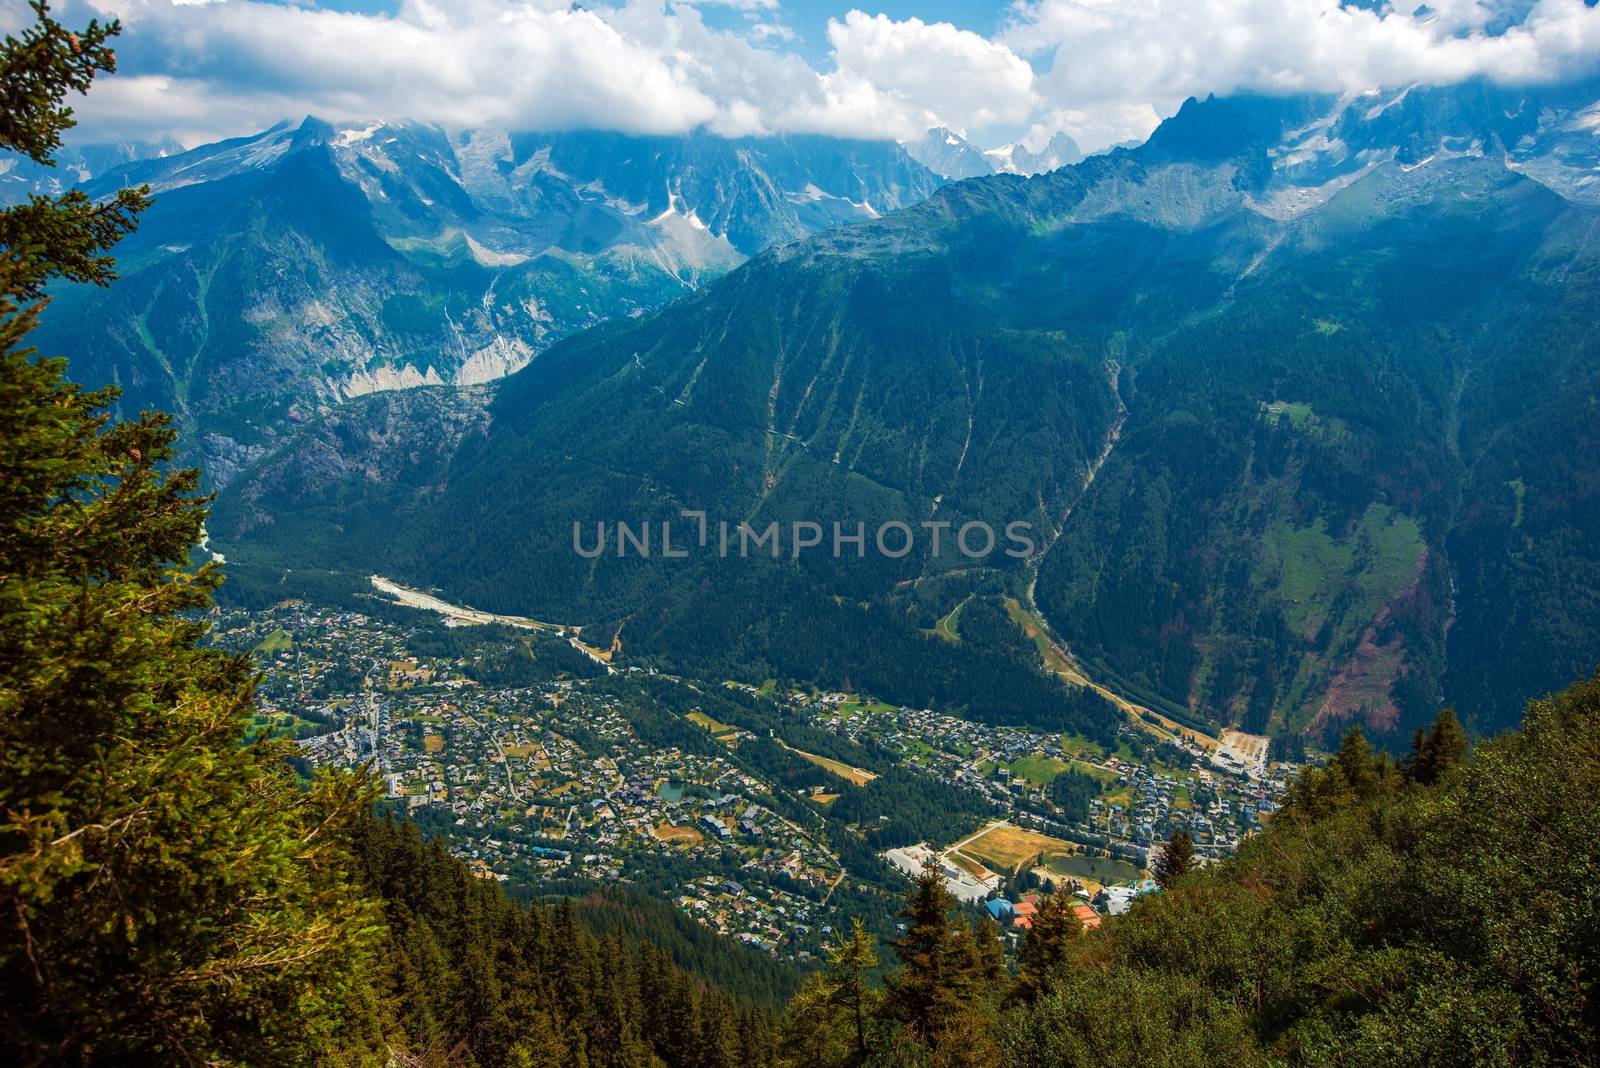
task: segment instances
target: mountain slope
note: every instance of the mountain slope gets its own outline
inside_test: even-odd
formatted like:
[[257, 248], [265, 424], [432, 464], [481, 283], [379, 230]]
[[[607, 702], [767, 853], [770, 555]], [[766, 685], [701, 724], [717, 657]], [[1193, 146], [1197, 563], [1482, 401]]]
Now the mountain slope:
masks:
[[480, 384], [520, 368], [556, 339], [608, 318], [638, 313], [691, 290], [765, 248], [847, 220], [869, 218], [923, 198], [940, 181], [891, 144], [804, 138], [725, 140], [702, 133], [676, 138], [633, 138], [593, 131], [533, 136], [481, 130], [454, 134], [413, 123], [338, 129], [309, 118], [299, 125], [116, 167], [86, 185], [93, 195], [148, 182], [157, 202], [119, 256], [124, 281], [113, 293], [65, 287], [45, 321], [43, 345], [74, 353], [74, 373], [88, 382], [117, 382], [127, 392], [123, 406], [173, 409], [196, 434], [209, 476], [219, 485], [278, 441], [285, 429], [353, 396], [432, 383]]
[[[1597, 215], [1564, 147], [1595, 87], [1522, 94], [1473, 85], [1372, 98], [1192, 101], [1145, 145], [1029, 180], [1004, 175], [949, 187], [920, 207], [772, 252], [652, 318], [611, 324], [561, 344], [498, 391], [485, 432], [469, 434], [429, 484], [303, 484], [295, 445], [266, 460], [218, 510], [217, 535], [247, 562], [317, 561], [427, 580], [480, 607], [617, 628], [634, 651], [710, 668], [761, 668], [838, 683], [871, 669], [880, 649], [899, 649], [921, 671], [938, 660], [910, 638], [967, 597], [1035, 599], [1061, 639], [1094, 674], [1167, 714], [1270, 731], [1323, 733], [1354, 717], [1396, 738], [1451, 698], [1471, 717], [1559, 683], [1600, 646], [1594, 615], [1563, 605], [1595, 596], [1592, 397]], [[942, 521], [1033, 522], [1038, 544], [1028, 559], [912, 556], [745, 561], [579, 557], [571, 524], [674, 519], [685, 508], [735, 523]], [[1548, 623], [1535, 635], [1506, 632], [1505, 603]], [[1497, 641], [1505, 653], [1492, 677], [1481, 650]]]

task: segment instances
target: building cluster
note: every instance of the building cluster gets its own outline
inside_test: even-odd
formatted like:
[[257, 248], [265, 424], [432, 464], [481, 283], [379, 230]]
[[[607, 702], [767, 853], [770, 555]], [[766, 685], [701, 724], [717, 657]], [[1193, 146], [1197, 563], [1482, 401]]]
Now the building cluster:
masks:
[[771, 950], [799, 954], [821, 949], [818, 917], [834, 915], [826, 901], [845, 875], [837, 857], [811, 833], [776, 811], [769, 786], [725, 757], [651, 745], [639, 738], [613, 698], [579, 680], [508, 689], [478, 684], [457, 661], [415, 655], [410, 628], [353, 613], [325, 611], [290, 602], [261, 613], [221, 613], [215, 632], [218, 642], [256, 650], [268, 673], [261, 695], [262, 721], [300, 735], [300, 756], [311, 765], [369, 766], [392, 803], [403, 806], [428, 830], [445, 833], [450, 848], [482, 877], [597, 882], [661, 882], [677, 873], [678, 898], [713, 901], [695, 888], [735, 881], [742, 889], [735, 901], [683, 908], [708, 926]]
[[[1016, 823], [1144, 862], [1150, 850], [1177, 830], [1189, 831], [1202, 855], [1227, 855], [1277, 807], [1297, 769], [1291, 765], [1251, 767], [1252, 774], [1229, 774], [1213, 763], [1207, 751], [1192, 741], [1174, 738], [1161, 745], [1150, 745], [1151, 736], [1130, 723], [1119, 727], [1119, 741], [1138, 741], [1147, 755], [1139, 758], [1131, 745], [1106, 753], [1058, 734], [1020, 726], [994, 726], [931, 711], [864, 704], [841, 694], [827, 694], [804, 701], [816, 724], [858, 743], [900, 753], [907, 763], [983, 796], [1010, 815]], [[1090, 775], [1101, 781], [1102, 794], [1090, 801], [1087, 819], [1074, 818], [1054, 800], [1049, 784], [1055, 774], [1070, 769]]]
[[[388, 795], [485, 878], [646, 883], [705, 926], [771, 952], [812, 956], [842, 919], [831, 900], [846, 876], [838, 858], [817, 835], [782, 815], [769, 786], [724, 753], [693, 753], [643, 742], [605, 685], [565, 680], [530, 686], [497, 687], [476, 681], [470, 655], [420, 655], [415, 626], [287, 601], [266, 611], [219, 611], [213, 633], [224, 646], [254, 650], [266, 670], [256, 727], [289, 732], [309, 765], [368, 766]], [[976, 723], [941, 713], [860, 701], [847, 694], [771, 693], [815, 725], [981, 796], [1012, 824], [1141, 865], [1172, 830], [1189, 830], [1202, 856], [1224, 855], [1276, 808], [1294, 768], [1251, 764], [1247, 775], [1224, 772], [1193, 742], [1154, 745], [1129, 724], [1114, 752], [1034, 728]], [[947, 882], [964, 901], [991, 905], [1005, 888], [997, 875], [950, 864]], [[1102, 785], [1083, 815], [1057, 803], [1050, 781], [1069, 768], [1093, 776]], [[912, 846], [886, 858], [913, 874], [933, 851]], [[1009, 928], [1027, 929], [1029, 896], [1002, 903]], [[1134, 885], [1102, 891], [1101, 912], [1126, 907], [1117, 894], [1140, 892]]]

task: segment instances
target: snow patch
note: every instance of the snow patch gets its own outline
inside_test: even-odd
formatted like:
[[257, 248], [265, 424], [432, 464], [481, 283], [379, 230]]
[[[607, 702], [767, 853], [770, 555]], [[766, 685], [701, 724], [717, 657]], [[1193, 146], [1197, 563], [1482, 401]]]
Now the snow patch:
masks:
[[333, 142], [335, 147], [349, 147], [358, 143], [370, 140], [375, 132], [382, 127], [381, 123], [375, 122], [361, 129], [352, 128], [341, 130]]

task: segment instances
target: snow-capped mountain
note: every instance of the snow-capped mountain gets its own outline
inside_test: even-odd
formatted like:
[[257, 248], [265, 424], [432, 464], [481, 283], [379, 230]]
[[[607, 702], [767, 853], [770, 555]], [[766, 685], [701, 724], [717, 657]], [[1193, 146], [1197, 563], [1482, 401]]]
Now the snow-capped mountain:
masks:
[[155, 142], [128, 141], [64, 146], [57, 154], [55, 167], [42, 166], [23, 156], [7, 153], [0, 160], [0, 206], [23, 202], [30, 194], [54, 195], [87, 182], [118, 167], [134, 161], [176, 154], [184, 151], [182, 145], [169, 137]]
[[209, 474], [220, 480], [276, 439], [282, 427], [326, 405], [374, 391], [432, 384], [476, 385], [514, 372], [559, 337], [613, 317], [639, 313], [698, 287], [766, 248], [831, 226], [875, 217], [923, 199], [943, 181], [894, 144], [815, 137], [725, 139], [701, 132], [677, 137], [637, 137], [594, 131], [528, 134], [496, 130], [453, 131], [407, 122], [337, 126], [309, 118], [249, 136], [97, 170], [83, 188], [97, 196], [127, 185], [149, 185], [157, 201], [117, 253], [123, 281], [111, 291], [62, 288], [45, 319], [45, 340], [73, 353], [80, 380], [121, 384], [127, 406], [170, 409], [200, 432]]
[[1011, 173], [1029, 175], [1043, 173], [1079, 162], [1084, 158], [1084, 154], [1074, 140], [1063, 132], [1055, 133], [1039, 152], [1030, 151], [1024, 143], [1013, 143], [985, 151], [984, 155], [995, 173]]
[[942, 126], [930, 129], [919, 139], [903, 142], [901, 146], [912, 159], [945, 178], [956, 180], [992, 174], [995, 168], [980, 149], [952, 130]]
[[1008, 173], [1030, 176], [1082, 161], [1085, 156], [1068, 134], [1058, 132], [1036, 153], [1019, 141], [984, 151], [947, 127], [929, 129], [922, 138], [902, 143], [902, 147], [914, 159], [942, 177], [956, 180], [998, 173]]

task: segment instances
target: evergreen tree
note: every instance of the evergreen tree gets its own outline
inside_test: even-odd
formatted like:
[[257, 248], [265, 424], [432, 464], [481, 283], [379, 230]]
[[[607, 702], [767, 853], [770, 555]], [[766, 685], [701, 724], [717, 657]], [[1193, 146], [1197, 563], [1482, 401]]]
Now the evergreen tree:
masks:
[[1282, 816], [1291, 819], [1319, 819], [1362, 802], [1374, 800], [1391, 794], [1396, 787], [1398, 778], [1394, 765], [1386, 754], [1375, 753], [1358, 726], [1348, 728], [1335, 757], [1322, 767], [1307, 769], [1291, 790], [1282, 808]]
[[857, 1066], [866, 1062], [871, 1046], [872, 1023], [882, 998], [869, 981], [879, 962], [876, 939], [868, 932], [861, 917], [855, 917], [850, 932], [827, 947], [828, 968], [810, 977], [790, 1004], [785, 1024], [784, 1051], [790, 1063], [812, 1066]]
[[828, 967], [822, 981], [823, 1003], [836, 1018], [841, 1018], [847, 1036], [848, 1057], [845, 1063], [856, 1066], [866, 1061], [869, 1050], [869, 1023], [882, 996], [871, 986], [871, 976], [879, 964], [876, 938], [868, 931], [861, 917], [855, 917], [849, 934], [827, 947]]
[[1049, 896], [1037, 910], [1031, 927], [1024, 937], [1017, 980], [1012, 993], [1012, 1001], [1030, 1004], [1050, 989], [1055, 977], [1066, 965], [1071, 944], [1082, 935], [1082, 924], [1073, 909], [1074, 899], [1062, 889]]
[[1196, 867], [1193, 840], [1188, 831], [1176, 831], [1169, 838], [1155, 867], [1154, 875], [1157, 882], [1163, 889], [1169, 889]]
[[1000, 926], [985, 914], [973, 932], [977, 948], [977, 974], [990, 991], [1000, 991], [1007, 976]]
[[993, 1039], [989, 1029], [994, 988], [985, 984], [980, 954], [970, 925], [955, 910], [955, 900], [944, 885], [936, 863], [930, 860], [917, 877], [905, 907], [897, 914], [907, 922], [904, 935], [892, 943], [902, 967], [887, 982], [886, 1016], [901, 1025], [911, 1040], [926, 1047], [937, 1064], [983, 1063]]
[[1445, 774], [1464, 763], [1468, 747], [1468, 736], [1450, 707], [1441, 711], [1434, 724], [1429, 729], [1418, 728], [1412, 742], [1412, 752], [1405, 768], [1405, 778], [1412, 783], [1425, 786], [1436, 785]]
[[[107, 247], [133, 227], [144, 193], [130, 191], [98, 205], [79, 193], [32, 200], [0, 213], [0, 597], [0, 925], [0, 1040], [13, 1064], [80, 1060], [292, 1063], [375, 1046], [383, 1015], [363, 969], [380, 934], [372, 907], [349, 881], [347, 818], [370, 802], [368, 788], [353, 777], [324, 777], [302, 790], [285, 762], [289, 742], [241, 743], [254, 701], [250, 661], [200, 647], [204, 627], [190, 620], [220, 579], [212, 569], [187, 566], [205, 514], [196, 472], [170, 470], [176, 434], [165, 416], [146, 414], [128, 423], [108, 418], [113, 391], [86, 392], [63, 379], [63, 361], [37, 359], [22, 343], [37, 319], [44, 284], [56, 278], [105, 284], [113, 278]], [[34, 25], [0, 45], [0, 146], [47, 165], [72, 119], [63, 99], [113, 67], [114, 22], [69, 33], [37, 2]]]

